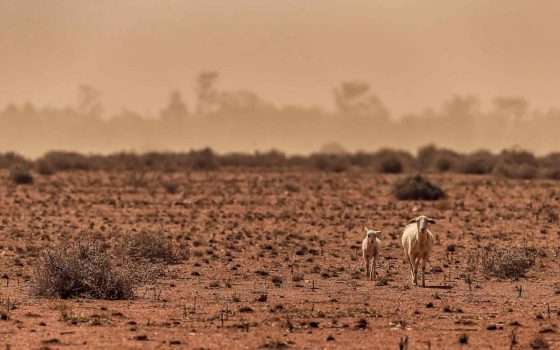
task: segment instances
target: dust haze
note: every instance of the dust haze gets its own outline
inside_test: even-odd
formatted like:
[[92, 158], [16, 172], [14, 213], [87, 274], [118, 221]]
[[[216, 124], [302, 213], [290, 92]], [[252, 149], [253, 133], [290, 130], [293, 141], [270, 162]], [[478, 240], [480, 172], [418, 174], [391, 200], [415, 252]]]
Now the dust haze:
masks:
[[505, 3], [481, 1], [457, 2], [371, 1], [359, 0], [351, 4], [341, 1], [271, 1], [237, 0], [214, 4], [198, 0], [157, 2], [145, 0], [100, 1], [68, 0], [49, 2], [2, 0], [0, 4], [0, 18], [4, 29], [0, 41], [3, 57], [0, 67], [0, 151], [13, 151], [34, 157], [53, 149], [100, 153], [123, 151], [180, 151], [209, 146], [219, 152], [249, 152], [275, 149], [290, 153], [314, 153], [333, 141], [350, 150], [374, 150], [384, 147], [414, 150], [428, 142], [465, 152], [484, 148], [495, 151], [516, 146], [540, 153], [557, 151], [555, 132], [560, 126], [560, 112], [557, 101], [560, 49], [555, 23], [560, 13], [560, 4], [548, 0], [535, 4], [518, 0]]

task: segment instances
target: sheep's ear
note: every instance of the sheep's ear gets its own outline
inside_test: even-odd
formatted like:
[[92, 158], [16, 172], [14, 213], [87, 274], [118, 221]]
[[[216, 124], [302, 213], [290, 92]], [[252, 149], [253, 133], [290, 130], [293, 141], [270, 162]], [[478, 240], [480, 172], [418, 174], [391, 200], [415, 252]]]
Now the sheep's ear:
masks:
[[418, 217], [414, 218], [409, 221], [409, 225], [411, 223], [414, 223], [418, 221]]
[[364, 229], [366, 233], [370, 230], [365, 226]]
[[433, 224], [437, 223], [436, 222], [435, 220], [431, 218], [427, 218], [427, 222]]

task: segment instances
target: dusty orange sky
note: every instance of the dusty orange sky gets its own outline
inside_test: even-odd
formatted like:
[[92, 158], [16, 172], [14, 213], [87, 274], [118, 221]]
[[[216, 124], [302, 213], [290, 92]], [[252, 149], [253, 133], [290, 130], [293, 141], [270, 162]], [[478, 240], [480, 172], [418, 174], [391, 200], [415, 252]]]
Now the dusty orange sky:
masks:
[[0, 53], [0, 103], [32, 101], [37, 104], [65, 105], [74, 103], [77, 85], [87, 83], [101, 89], [108, 112], [117, 111], [126, 106], [141, 112], [157, 113], [167, 99], [170, 89], [179, 88], [192, 106], [193, 77], [201, 70], [212, 69], [221, 72], [223, 88], [248, 88], [277, 103], [319, 104], [331, 108], [332, 89], [342, 80], [358, 79], [370, 82], [374, 90], [395, 114], [422, 110], [428, 106], [437, 106], [453, 94], [474, 94], [486, 99], [499, 95], [525, 96], [534, 106], [545, 109], [553, 105], [560, 106], [560, 28], [557, 23], [560, 13], [560, 1], [499, 1], [477, 0], [454, 1], [358, 0], [230, 0], [224, 1], [178, 0], [56, 0], [48, 1], [0, 0]]

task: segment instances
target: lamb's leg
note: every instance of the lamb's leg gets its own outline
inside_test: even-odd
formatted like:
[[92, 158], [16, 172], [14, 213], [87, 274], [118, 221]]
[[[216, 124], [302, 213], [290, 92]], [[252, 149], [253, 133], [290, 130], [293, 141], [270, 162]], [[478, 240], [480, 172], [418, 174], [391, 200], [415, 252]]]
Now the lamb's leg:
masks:
[[369, 278], [370, 273], [370, 269], [369, 260], [364, 254], [364, 261], [366, 269], [366, 278]]
[[377, 279], [376, 270], [377, 261], [377, 257], [378, 256], [374, 255], [372, 264], [373, 266], [372, 265], [373, 273], [373, 279], [375, 280]]

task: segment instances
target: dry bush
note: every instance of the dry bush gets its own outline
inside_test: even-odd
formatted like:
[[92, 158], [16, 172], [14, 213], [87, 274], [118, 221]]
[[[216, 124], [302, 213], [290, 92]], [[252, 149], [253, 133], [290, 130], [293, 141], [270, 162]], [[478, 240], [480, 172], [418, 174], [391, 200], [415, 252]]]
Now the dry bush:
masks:
[[225, 166], [242, 167], [250, 167], [267, 168], [282, 167], [288, 165], [288, 159], [284, 153], [274, 150], [266, 152], [255, 152], [254, 154], [236, 153], [232, 153], [220, 156], [220, 164]]
[[396, 198], [402, 200], [438, 200], [446, 197], [445, 192], [439, 187], [433, 184], [423, 177], [419, 175], [407, 177], [396, 182], [393, 186], [393, 193]]
[[219, 167], [219, 163], [218, 158], [215, 154], [210, 148], [208, 148], [198, 151], [193, 151], [189, 153], [192, 162], [190, 167], [194, 170], [203, 170], [207, 171], [211, 170], [215, 170]]
[[54, 168], [49, 161], [43, 160], [45, 159], [41, 159], [37, 161], [36, 160], [35, 167], [36, 171], [40, 174], [45, 176], [49, 176], [54, 174], [56, 172]]
[[81, 154], [75, 152], [57, 151], [51, 151], [46, 154], [42, 157], [37, 160], [36, 164], [41, 164], [41, 168], [49, 168], [51, 172], [63, 171], [84, 170], [93, 170], [92, 160], [85, 156]]
[[33, 282], [33, 289], [35, 294], [40, 296], [61, 298], [65, 299], [77, 297], [116, 300], [134, 298], [134, 289], [138, 282], [133, 271], [126, 267], [117, 268], [101, 242], [90, 240], [68, 244], [63, 244], [47, 249], [39, 259], [35, 268]]
[[549, 179], [556, 180], [560, 180], [560, 153], [553, 153], [541, 158], [538, 160], [539, 164], [540, 176]]
[[525, 276], [528, 271], [534, 264], [539, 253], [537, 249], [524, 247], [525, 248], [505, 248], [487, 247], [482, 256], [482, 270], [487, 275], [507, 279], [513, 279], [515, 280]]
[[314, 167], [322, 171], [332, 172], [339, 173], [346, 171], [350, 168], [351, 163], [349, 157], [343, 155], [323, 154], [315, 154], [310, 157], [310, 160]]
[[405, 151], [401, 151], [388, 149], [382, 149], [377, 152], [372, 154], [371, 157], [377, 171], [383, 173], [396, 174], [401, 173], [407, 170], [414, 169], [416, 166], [416, 161], [413, 156], [409, 153]]
[[379, 162], [378, 171], [381, 173], [394, 174], [398, 174], [403, 172], [403, 165], [400, 159], [396, 156], [388, 156]]
[[513, 150], [506, 150], [501, 153], [493, 170], [495, 174], [509, 178], [518, 179], [532, 179], [536, 177], [538, 173], [538, 165], [537, 160], [533, 154], [527, 151]]
[[423, 171], [433, 171], [444, 172], [456, 170], [461, 158], [459, 154], [453, 151], [437, 147], [433, 145], [428, 145], [420, 148], [416, 159], [417, 161], [418, 168]]
[[183, 257], [182, 255], [177, 253], [172, 240], [162, 233], [142, 231], [143, 232], [135, 232], [124, 235], [117, 250], [122, 255], [137, 260], [146, 260], [150, 262], [175, 263], [179, 262]]
[[0, 153], [0, 169], [9, 169], [15, 166], [29, 166], [30, 162], [22, 156], [12, 152], [7, 152], [5, 153]]
[[20, 185], [32, 184], [34, 180], [32, 175], [28, 168], [26, 166], [22, 165], [15, 165], [10, 168], [9, 176], [10, 180], [14, 182], [15, 184]]
[[496, 163], [496, 157], [488, 151], [479, 151], [462, 157], [458, 166], [459, 171], [466, 174], [473, 174], [477, 175], [490, 174], [493, 170]]

